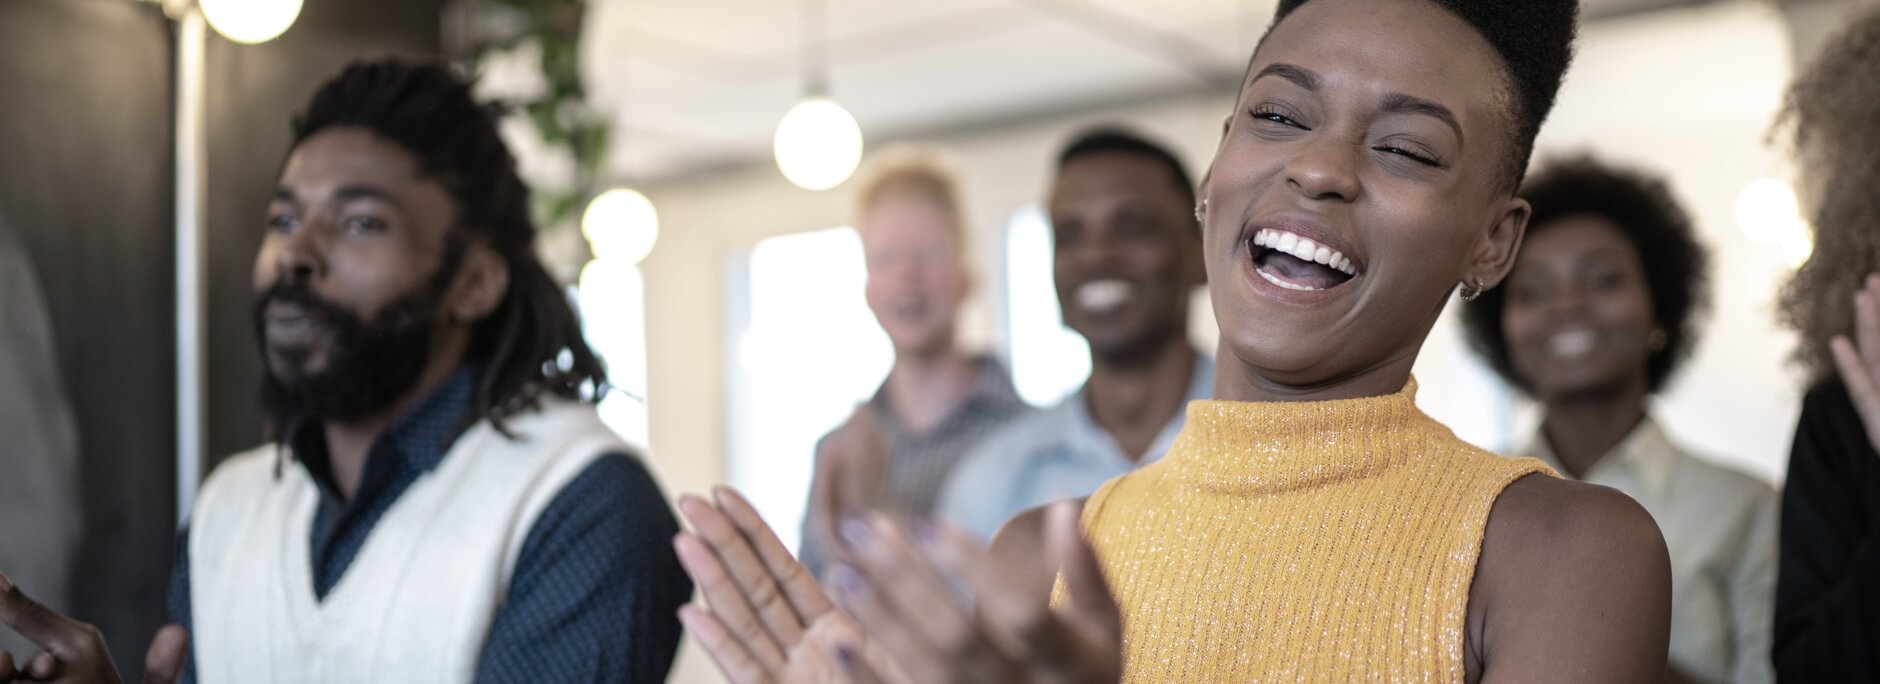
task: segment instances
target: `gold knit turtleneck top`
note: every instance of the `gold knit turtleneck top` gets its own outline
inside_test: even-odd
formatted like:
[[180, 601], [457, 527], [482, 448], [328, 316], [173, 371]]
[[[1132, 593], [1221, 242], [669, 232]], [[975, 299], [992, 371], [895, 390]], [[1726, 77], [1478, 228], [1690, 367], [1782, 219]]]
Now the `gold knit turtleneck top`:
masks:
[[1415, 380], [1397, 395], [1343, 401], [1263, 403], [1196, 401], [1188, 405], [1186, 425], [1163, 460], [1104, 484], [1084, 506], [1083, 524], [1117, 596], [1123, 619], [1126, 682], [1462, 681], [1467, 598], [1491, 505], [1505, 486], [1526, 474], [1551, 471], [1535, 459], [1506, 459], [1468, 445], [1414, 406]]

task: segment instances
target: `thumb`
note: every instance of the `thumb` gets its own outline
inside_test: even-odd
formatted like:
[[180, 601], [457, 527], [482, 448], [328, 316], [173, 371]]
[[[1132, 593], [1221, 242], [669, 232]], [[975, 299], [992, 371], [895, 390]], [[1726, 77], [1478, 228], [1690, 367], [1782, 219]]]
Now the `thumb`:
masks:
[[1102, 629], [1107, 637], [1120, 637], [1120, 613], [1095, 551], [1083, 537], [1080, 527], [1078, 506], [1073, 502], [1061, 502], [1052, 505], [1046, 512], [1045, 545], [1050, 558], [1059, 566], [1067, 594], [1066, 611], [1080, 623]]
[[145, 684], [172, 684], [180, 679], [182, 670], [189, 651], [190, 634], [180, 625], [171, 624], [163, 627], [155, 634], [146, 653], [144, 679]]

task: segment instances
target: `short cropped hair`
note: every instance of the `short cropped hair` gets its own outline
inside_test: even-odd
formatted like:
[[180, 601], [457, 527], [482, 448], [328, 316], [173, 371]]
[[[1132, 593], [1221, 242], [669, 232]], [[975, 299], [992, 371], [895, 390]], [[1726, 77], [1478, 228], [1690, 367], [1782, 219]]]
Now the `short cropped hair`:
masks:
[[[1507, 170], [1514, 187], [1518, 187], [1523, 171], [1528, 165], [1539, 129], [1551, 111], [1573, 56], [1573, 47], [1577, 32], [1579, 5], [1578, 0], [1429, 0], [1463, 20], [1484, 37], [1501, 60], [1509, 77], [1514, 99], [1513, 132]], [[1274, 27], [1309, 0], [1280, 0], [1275, 14]]]

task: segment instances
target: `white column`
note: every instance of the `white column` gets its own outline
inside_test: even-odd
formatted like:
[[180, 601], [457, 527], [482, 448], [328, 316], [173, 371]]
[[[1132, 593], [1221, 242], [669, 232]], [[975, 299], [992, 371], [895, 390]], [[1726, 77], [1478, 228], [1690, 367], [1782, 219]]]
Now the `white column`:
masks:
[[187, 518], [197, 489], [204, 453], [205, 411], [205, 312], [206, 154], [204, 112], [204, 59], [206, 23], [201, 11], [191, 3], [178, 18], [175, 108], [175, 223], [176, 407], [177, 509], [179, 522]]

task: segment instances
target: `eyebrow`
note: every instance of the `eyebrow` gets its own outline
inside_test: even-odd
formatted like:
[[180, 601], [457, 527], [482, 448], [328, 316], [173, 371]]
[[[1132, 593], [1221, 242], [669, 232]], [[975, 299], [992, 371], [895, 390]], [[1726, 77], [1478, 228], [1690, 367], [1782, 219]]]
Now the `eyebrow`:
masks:
[[360, 185], [346, 185], [336, 190], [335, 195], [338, 199], [346, 201], [359, 200], [374, 200], [389, 204], [395, 207], [401, 204], [389, 194], [375, 187]]
[[[370, 200], [383, 202], [396, 207], [402, 206], [398, 200], [384, 191], [375, 187], [362, 185], [349, 185], [338, 188], [334, 193], [334, 197], [341, 201]], [[300, 203], [299, 195], [292, 189], [285, 186], [278, 186], [272, 196], [272, 200], [296, 204]]]
[[[1383, 100], [1382, 111], [1392, 114], [1411, 114], [1428, 116], [1437, 119], [1452, 129], [1459, 140], [1465, 138], [1458, 119], [1451, 109], [1435, 102], [1414, 96], [1400, 93], [1390, 93]], [[1296, 65], [1285, 63], [1274, 63], [1265, 67], [1249, 80], [1249, 84], [1268, 76], [1280, 77], [1308, 91], [1317, 92], [1321, 86], [1321, 80], [1316, 73]]]
[[1449, 108], [1429, 100], [1401, 93], [1391, 93], [1384, 98], [1382, 109], [1385, 113], [1422, 115], [1436, 119], [1450, 127], [1460, 141], [1464, 139], [1464, 134], [1457, 118]]
[[1268, 76], [1277, 76], [1293, 83], [1306, 90], [1316, 92], [1320, 87], [1320, 80], [1316, 73], [1299, 66], [1285, 63], [1274, 63], [1264, 68], [1250, 79], [1250, 84]]

